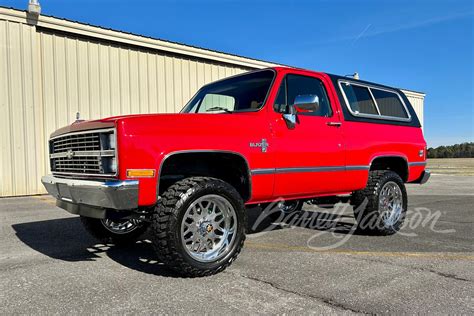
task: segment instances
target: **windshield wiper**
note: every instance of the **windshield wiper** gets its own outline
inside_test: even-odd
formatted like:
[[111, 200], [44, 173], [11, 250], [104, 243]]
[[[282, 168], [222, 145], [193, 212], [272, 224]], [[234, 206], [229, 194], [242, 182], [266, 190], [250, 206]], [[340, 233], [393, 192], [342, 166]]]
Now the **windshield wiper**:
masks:
[[206, 110], [206, 112], [219, 111], [223, 111], [227, 113], [232, 113], [234, 112], [227, 109], [227, 108], [216, 106], [217, 107], [212, 107]]

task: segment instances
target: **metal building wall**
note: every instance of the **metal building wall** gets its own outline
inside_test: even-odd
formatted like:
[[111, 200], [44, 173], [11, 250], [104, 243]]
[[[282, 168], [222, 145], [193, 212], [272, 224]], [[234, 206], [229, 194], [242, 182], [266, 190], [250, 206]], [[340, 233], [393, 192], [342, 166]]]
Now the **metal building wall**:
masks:
[[124, 114], [177, 112], [203, 84], [254, 68], [198, 58], [112, 41], [35, 27], [17, 18], [6, 17], [0, 12], [0, 196], [16, 196], [45, 193], [40, 181], [41, 176], [48, 172], [47, 140], [52, 131], [73, 122], [78, 111], [85, 120]]
[[422, 129], [424, 129], [424, 115], [423, 117], [424, 101], [425, 95], [426, 94], [408, 90], [402, 90], [402, 91], [406, 96], [410, 102], [414, 109], [422, 126]]
[[37, 62], [37, 55], [35, 49], [37, 45], [37, 38], [35, 29], [24, 24], [0, 20], [0, 146], [1, 150], [0, 159], [0, 196], [22, 195], [43, 192], [38, 180], [44, 172], [44, 136], [46, 132], [43, 127], [43, 117], [46, 115], [43, 110], [40, 91], [37, 89], [36, 82], [40, 73], [40, 68]]
[[[25, 11], [0, 8], [0, 197], [46, 193], [40, 182], [41, 176], [47, 173], [49, 168], [48, 159], [47, 140], [51, 132], [74, 121], [77, 110], [83, 119], [95, 119], [108, 116], [137, 113], [177, 112], [203, 84], [251, 69], [275, 66], [270, 63], [115, 31], [41, 15], [39, 20], [29, 20]], [[407, 90], [407, 95], [422, 121], [423, 99]]]

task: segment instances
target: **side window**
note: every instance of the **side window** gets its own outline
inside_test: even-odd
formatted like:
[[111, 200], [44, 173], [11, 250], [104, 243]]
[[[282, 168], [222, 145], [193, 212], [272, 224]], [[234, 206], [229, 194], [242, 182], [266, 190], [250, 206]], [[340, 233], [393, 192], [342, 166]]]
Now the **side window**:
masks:
[[401, 118], [408, 118], [408, 115], [406, 111], [397, 94], [388, 91], [371, 88], [372, 93], [375, 99], [381, 115], [394, 117]]
[[279, 113], [286, 113], [287, 111], [287, 92], [286, 77], [285, 77], [282, 82], [279, 89], [274, 105], [274, 110]]
[[378, 115], [377, 109], [373, 101], [368, 88], [349, 84], [343, 83], [342, 88], [347, 98], [350, 107], [355, 114], [367, 114]]
[[284, 113], [287, 112], [288, 105], [293, 105], [297, 96], [302, 95], [317, 95], [319, 99], [319, 108], [317, 111], [300, 113], [302, 115], [321, 116], [328, 117], [332, 115], [332, 112], [326, 90], [321, 80], [315, 78], [298, 75], [287, 75], [281, 84], [274, 106], [275, 111]]
[[370, 118], [375, 118], [387, 120], [394, 120], [409, 121], [411, 118], [400, 96], [394, 91], [367, 85], [352, 83], [345, 81], [340, 81], [339, 84], [346, 100], [347, 106], [355, 116], [359, 116], [370, 115]]
[[317, 95], [319, 99], [319, 109], [315, 112], [300, 113], [305, 115], [322, 116], [328, 117], [332, 115], [329, 102], [326, 91], [321, 80], [315, 78], [297, 75], [287, 75], [287, 101], [290, 105], [294, 104], [296, 97], [300, 95]]

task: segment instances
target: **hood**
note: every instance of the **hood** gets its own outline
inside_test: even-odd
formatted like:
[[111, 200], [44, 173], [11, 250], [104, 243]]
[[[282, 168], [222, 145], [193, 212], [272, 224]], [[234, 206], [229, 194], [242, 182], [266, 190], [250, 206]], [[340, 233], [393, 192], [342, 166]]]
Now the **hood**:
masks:
[[[203, 120], [209, 122], [209, 117], [212, 121], [219, 122], [226, 121], [231, 115], [235, 118], [236, 114], [220, 114], [216, 113], [210, 114], [186, 114], [174, 113], [172, 114], [140, 114], [116, 116], [95, 120], [83, 120], [74, 122], [53, 132], [50, 137], [54, 137], [69, 133], [98, 129], [114, 128], [118, 125], [129, 124], [133, 124], [137, 128], [141, 125], [150, 128], [150, 126], [156, 126], [158, 122], [160, 127], [167, 129], [172, 128], [170, 129], [178, 128], [178, 126], [187, 125], [192, 122], [193, 123]], [[220, 120], [216, 119], [220, 116]]]
[[115, 121], [108, 121], [106, 119], [102, 120], [95, 120], [81, 121], [77, 121], [67, 126], [61, 128], [53, 132], [50, 136], [52, 138], [64, 134], [68, 133], [84, 131], [88, 130], [99, 129], [111, 128], [115, 127]]

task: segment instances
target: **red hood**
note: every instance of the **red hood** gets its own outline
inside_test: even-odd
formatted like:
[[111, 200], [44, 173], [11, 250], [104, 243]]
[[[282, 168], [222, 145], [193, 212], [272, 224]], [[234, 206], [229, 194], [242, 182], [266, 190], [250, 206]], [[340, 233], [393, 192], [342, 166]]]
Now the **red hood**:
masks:
[[[92, 120], [78, 121], [54, 131], [51, 135], [53, 137], [68, 133], [97, 129], [113, 128], [126, 123], [130, 123], [137, 128], [141, 125], [147, 128], [159, 126], [159, 129], [164, 129], [171, 130], [188, 126], [195, 128], [195, 125], [206, 124], [217, 124], [217, 126], [222, 127], [226, 125], [229, 120], [233, 121], [237, 117], [243, 115], [249, 115], [249, 113], [229, 114], [224, 113], [202, 114], [185, 114], [172, 113], [168, 114], [145, 114], [127, 115], [110, 117], [97, 120]], [[160, 124], [155, 123], [160, 122]]]
[[87, 120], [77, 121], [67, 126], [58, 129], [51, 134], [50, 137], [53, 137], [68, 133], [97, 129], [111, 128], [115, 127], [118, 120], [122, 120], [131, 118], [135, 118], [155, 116], [161, 116], [164, 114], [137, 114], [135, 115], [126, 115], [110, 117], [102, 119], [94, 120]]

